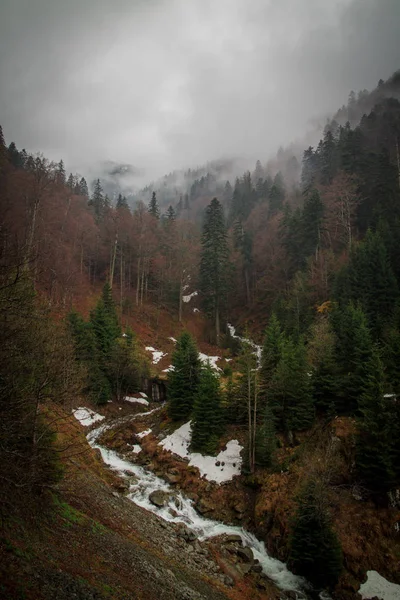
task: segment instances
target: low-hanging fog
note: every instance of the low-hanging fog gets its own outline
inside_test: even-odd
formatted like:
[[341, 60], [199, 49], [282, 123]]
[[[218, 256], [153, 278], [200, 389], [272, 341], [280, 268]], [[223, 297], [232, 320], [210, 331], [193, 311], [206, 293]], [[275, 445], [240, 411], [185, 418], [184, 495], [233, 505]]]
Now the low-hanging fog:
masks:
[[346, 101], [349, 91], [375, 87], [380, 77], [384, 79], [400, 66], [400, 46], [398, 39], [400, 0], [192, 0], [2, 0], [0, 10], [0, 120], [7, 140], [31, 151], [40, 151], [53, 160], [65, 159], [67, 169], [87, 173], [100, 161], [108, 160], [135, 165], [143, 179], [149, 180], [175, 168], [194, 166], [222, 157], [240, 157], [265, 160], [279, 147], [303, 135], [315, 119], [322, 121]]

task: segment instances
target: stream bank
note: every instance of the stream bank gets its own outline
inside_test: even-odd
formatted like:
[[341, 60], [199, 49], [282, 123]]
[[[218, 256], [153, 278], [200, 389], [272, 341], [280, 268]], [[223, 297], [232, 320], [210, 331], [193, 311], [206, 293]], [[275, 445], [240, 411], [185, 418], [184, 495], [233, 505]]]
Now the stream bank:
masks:
[[[311, 597], [311, 593], [305, 581], [289, 571], [284, 563], [269, 556], [263, 543], [240, 525], [229, 525], [214, 519], [212, 507], [204, 496], [201, 500], [193, 494], [186, 494], [176, 486], [180, 474], [167, 469], [163, 471], [160, 465], [142, 458], [138, 460], [146, 465], [137, 464], [137, 460], [141, 453], [130, 451], [125, 442], [118, 441], [119, 451], [105, 447], [105, 443], [115, 440], [117, 431], [130, 431], [136, 422], [146, 419], [146, 426], [153, 425], [149, 421], [161, 407], [143, 413], [119, 418], [106, 422], [90, 432], [87, 437], [90, 444], [99, 450], [104, 461], [123, 477], [122, 492], [137, 505], [156, 514], [167, 523], [172, 524], [179, 541], [179, 547], [185, 550], [185, 560], [192, 562], [207, 573], [212, 574], [227, 587], [239, 586], [245, 581], [261, 593], [261, 598], [289, 598], [301, 600]], [[208, 482], [202, 482], [206, 488], [229, 488], [231, 484], [216, 486]], [[151, 437], [149, 433], [142, 439], [142, 445], [148, 447]], [[271, 595], [273, 588], [272, 581], [281, 591]], [[161, 478], [161, 474], [170, 476], [169, 482]], [[120, 454], [123, 447], [125, 452]]]

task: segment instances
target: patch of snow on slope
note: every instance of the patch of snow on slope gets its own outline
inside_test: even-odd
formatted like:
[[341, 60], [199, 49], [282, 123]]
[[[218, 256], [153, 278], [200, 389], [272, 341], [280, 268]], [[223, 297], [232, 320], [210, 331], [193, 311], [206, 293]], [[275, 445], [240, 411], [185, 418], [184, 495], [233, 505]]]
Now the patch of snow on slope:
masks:
[[123, 399], [128, 402], [133, 403], [141, 404], [146, 406], [150, 404], [149, 403], [148, 400], [147, 400], [141, 396], [127, 396]]
[[150, 434], [152, 430], [153, 429], [148, 429], [146, 430], [136, 434], [137, 437], [142, 438]]
[[177, 343], [177, 340], [173, 337], [172, 336], [167, 339], [171, 340], [174, 344]]
[[243, 448], [240, 445], [237, 440], [232, 440], [227, 443], [226, 449], [222, 451], [215, 457], [189, 452], [189, 447], [191, 439], [191, 422], [189, 421], [159, 443], [166, 450], [172, 452], [180, 457], [189, 459], [189, 466], [193, 466], [199, 469], [201, 476], [203, 476], [209, 481], [213, 481], [219, 483], [232, 480], [233, 477], [240, 474], [242, 461], [240, 454]]
[[194, 308], [193, 311], [193, 313], [200, 313], [200, 310], [198, 308]]
[[193, 296], [194, 297], [198, 295], [198, 293], [199, 292], [195, 291], [188, 295], [182, 296], [182, 301], [186, 303], [190, 302]]
[[203, 353], [199, 353], [199, 357], [200, 361], [204, 364], [210, 363], [210, 365], [214, 370], [218, 371], [222, 371], [222, 369], [217, 366], [216, 362], [222, 358], [218, 356], [209, 356]]
[[132, 453], [136, 454], [140, 453], [142, 449], [140, 445], [138, 444], [127, 444], [130, 448]]
[[170, 366], [163, 370], [163, 372], [168, 373], [166, 372], [174, 371], [175, 369], [174, 365], [170, 365]]
[[400, 585], [389, 582], [375, 571], [372, 570], [367, 572], [367, 581], [360, 586], [359, 593], [363, 599], [375, 597], [379, 598], [381, 600], [400, 600]]
[[105, 417], [95, 412], [88, 408], [80, 407], [77, 409], [72, 411], [75, 417], [81, 424], [85, 426], [89, 426], [93, 424], [98, 421], [102, 421]]
[[163, 357], [167, 355], [167, 353], [164, 353], [155, 349], [152, 347], [146, 347], [145, 349], [153, 354], [153, 361], [152, 359], [153, 364], [157, 364]]

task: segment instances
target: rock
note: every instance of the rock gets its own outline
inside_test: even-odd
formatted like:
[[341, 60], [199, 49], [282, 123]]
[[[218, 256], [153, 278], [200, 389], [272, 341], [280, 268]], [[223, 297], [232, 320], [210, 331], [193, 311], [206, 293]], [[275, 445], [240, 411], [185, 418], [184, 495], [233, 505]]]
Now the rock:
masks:
[[251, 571], [252, 567], [253, 566], [249, 563], [242, 563], [235, 566], [241, 572], [243, 576], [247, 574]]
[[227, 543], [242, 543], [242, 539], [240, 535], [236, 534], [229, 534], [225, 536], [225, 538], [224, 542]]
[[112, 496], [116, 497], [117, 499], [119, 496], [120, 495], [116, 492], [112, 492]]
[[165, 479], [171, 484], [177, 484], [179, 481], [180, 483], [181, 478], [179, 474], [166, 473], [164, 476]]
[[219, 462], [221, 461], [216, 461], [215, 466], [219, 467], [221, 463]]
[[233, 587], [235, 584], [234, 580], [228, 575], [225, 575], [224, 578], [224, 583], [226, 586]]
[[297, 599], [297, 595], [296, 592], [290, 590], [285, 592], [285, 598], [287, 598], [289, 600], [295, 600]]
[[197, 536], [196, 535], [192, 530], [188, 529], [185, 525], [181, 524], [178, 527], [177, 535], [182, 538], [187, 542], [189, 543], [197, 540]]
[[161, 508], [167, 504], [169, 498], [169, 494], [166, 493], [159, 490], [155, 490], [149, 495], [149, 499], [152, 504], [156, 506]]
[[216, 506], [211, 501], [204, 498], [201, 498], [197, 504], [196, 505], [196, 509], [200, 514], [204, 514], [210, 512], [212, 512], [216, 510]]
[[233, 504], [233, 508], [235, 512], [241, 514], [245, 513], [246, 509], [246, 505], [244, 501], [237, 501]]
[[251, 568], [252, 572], [257, 573], [262, 573], [262, 566], [259, 564], [253, 564]]
[[245, 548], [240, 548], [237, 550], [237, 554], [244, 562], [249, 563], [253, 563], [254, 559], [254, 557], [253, 553], [251, 549], [247, 547], [243, 547]]

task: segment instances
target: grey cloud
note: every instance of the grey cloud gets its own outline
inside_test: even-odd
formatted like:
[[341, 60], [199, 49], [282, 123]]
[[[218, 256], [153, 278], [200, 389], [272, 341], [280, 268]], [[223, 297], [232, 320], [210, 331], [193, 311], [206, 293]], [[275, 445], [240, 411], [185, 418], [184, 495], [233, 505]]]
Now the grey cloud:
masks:
[[265, 160], [278, 146], [302, 135], [312, 118], [323, 117], [338, 108], [346, 99], [350, 89], [373, 88], [380, 77], [385, 78], [400, 66], [400, 48], [397, 31], [400, 20], [400, 3], [396, 0], [251, 0], [108, 0], [65, 1], [57, 0], [3, 0], [0, 9], [0, 119], [7, 138], [32, 151], [40, 150], [53, 159], [64, 158], [69, 168], [85, 173], [102, 160], [112, 160], [134, 164], [151, 178], [174, 168], [195, 165], [223, 156], [240, 156]]

